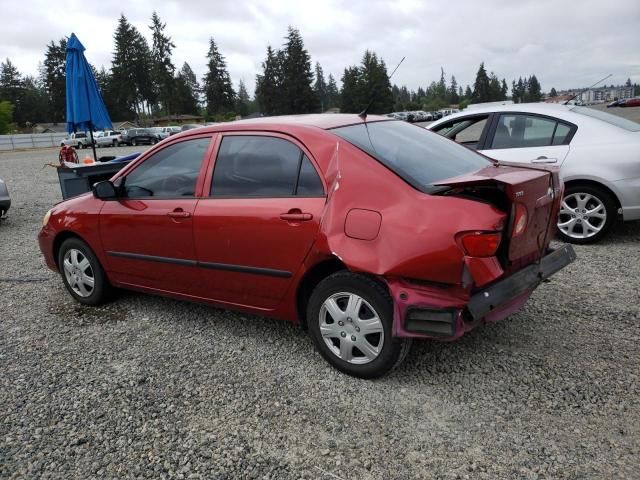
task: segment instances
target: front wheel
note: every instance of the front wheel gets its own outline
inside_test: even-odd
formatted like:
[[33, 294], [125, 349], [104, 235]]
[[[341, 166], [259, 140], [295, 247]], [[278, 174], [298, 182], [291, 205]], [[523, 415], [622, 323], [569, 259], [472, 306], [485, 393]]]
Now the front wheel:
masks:
[[559, 214], [557, 228], [559, 237], [566, 242], [578, 244], [586, 244], [596, 242], [603, 238], [615, 222], [617, 214], [616, 202], [608, 192], [596, 186], [586, 185], [572, 185], [566, 189]]
[[307, 320], [311, 337], [323, 357], [338, 370], [356, 377], [370, 379], [382, 376], [400, 364], [408, 352], [411, 343], [410, 339], [400, 339], [392, 337], [393, 303], [386, 289], [369, 277], [349, 272], [338, 272], [321, 281], [313, 292], [307, 306]]
[[137, 146], [137, 142], [136, 140], [132, 140], [131, 143], [132, 146]]
[[108, 300], [111, 292], [111, 287], [104, 271], [99, 261], [89, 246], [83, 241], [77, 238], [69, 238], [63, 242], [58, 253], [58, 265], [65, 286], [74, 299], [81, 303], [88, 305], [98, 305]]

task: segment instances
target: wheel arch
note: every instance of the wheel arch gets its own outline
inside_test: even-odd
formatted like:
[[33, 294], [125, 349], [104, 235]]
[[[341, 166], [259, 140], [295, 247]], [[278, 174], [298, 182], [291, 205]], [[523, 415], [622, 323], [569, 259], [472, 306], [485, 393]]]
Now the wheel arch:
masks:
[[53, 256], [57, 267], [60, 268], [58, 259], [59, 253], [62, 243], [66, 240], [70, 238], [76, 238], [82, 241], [88, 245], [88, 243], [83, 237], [76, 233], [68, 230], [65, 230], [58, 233], [54, 239], [53, 246]]
[[348, 270], [347, 266], [340, 260], [336, 257], [330, 257], [316, 264], [305, 272], [298, 285], [296, 296], [296, 302], [297, 314], [300, 324], [303, 329], [307, 330], [307, 323], [306, 312], [307, 304], [315, 287], [325, 278], [339, 271]]

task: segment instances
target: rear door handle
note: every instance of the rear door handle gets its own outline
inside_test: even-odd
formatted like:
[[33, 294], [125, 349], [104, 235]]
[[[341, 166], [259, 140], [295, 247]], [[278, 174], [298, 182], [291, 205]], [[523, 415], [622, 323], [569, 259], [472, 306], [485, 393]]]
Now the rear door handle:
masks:
[[312, 220], [313, 216], [311, 213], [305, 213], [300, 211], [296, 211], [295, 210], [280, 214], [280, 219], [290, 222], [296, 222], [307, 221]]
[[168, 212], [167, 211], [167, 216], [171, 217], [172, 218], [187, 218], [191, 216], [191, 213], [183, 210], [179, 208], [172, 211]]
[[540, 156], [535, 159], [532, 160], [532, 163], [557, 163], [557, 158], [549, 158], [545, 156]]

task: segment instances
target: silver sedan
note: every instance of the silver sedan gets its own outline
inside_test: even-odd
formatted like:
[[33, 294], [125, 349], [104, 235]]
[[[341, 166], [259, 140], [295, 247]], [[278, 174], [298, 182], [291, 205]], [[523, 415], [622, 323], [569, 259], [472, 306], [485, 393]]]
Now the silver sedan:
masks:
[[495, 105], [479, 106], [442, 119], [431, 124], [427, 128], [499, 161], [504, 161], [537, 165], [551, 165], [561, 167], [561, 173], [565, 186], [564, 198], [558, 220], [558, 233], [563, 240], [574, 243], [591, 243], [600, 240], [617, 220], [640, 220], [640, 124], [599, 110], [578, 106], [535, 103], [529, 104]]

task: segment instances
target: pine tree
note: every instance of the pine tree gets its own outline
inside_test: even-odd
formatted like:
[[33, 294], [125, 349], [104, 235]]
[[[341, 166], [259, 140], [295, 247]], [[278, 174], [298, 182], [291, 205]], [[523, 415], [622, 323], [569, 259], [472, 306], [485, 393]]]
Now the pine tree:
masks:
[[51, 41], [46, 50], [45, 57], [40, 74], [42, 84], [48, 99], [49, 111], [49, 119], [53, 122], [65, 122], [66, 116], [66, 84], [65, 77], [67, 40], [63, 38], [57, 44]]
[[458, 85], [454, 75], [452, 75], [449, 88], [448, 95], [448, 100], [450, 104], [458, 104], [460, 101], [460, 96], [458, 92]]
[[310, 55], [304, 47], [302, 38], [298, 30], [290, 25], [282, 53], [282, 69], [283, 75], [282, 90], [282, 94], [284, 98], [284, 113], [291, 114], [307, 113], [316, 112], [319, 107], [319, 100], [312, 87], [313, 79], [314, 76], [311, 67]]
[[321, 66], [319, 62], [316, 62], [315, 69], [315, 81], [313, 89], [320, 103], [320, 113], [324, 112], [328, 107], [327, 85], [324, 78], [324, 74]]
[[464, 96], [465, 100], [470, 101], [471, 101], [473, 94], [473, 93], [469, 85], [467, 85], [465, 91]]
[[489, 101], [498, 101], [502, 100], [502, 88], [499, 80], [495, 73], [491, 72], [489, 79]]
[[549, 94], [549, 97], [553, 97], [551, 98], [558, 96], [556, 89], [552, 87]]
[[225, 58], [219, 51], [214, 39], [210, 38], [209, 45], [207, 69], [203, 83], [203, 87], [207, 111], [210, 116], [229, 114], [234, 111], [236, 97], [227, 68]]
[[540, 102], [542, 98], [541, 86], [535, 75], [531, 75], [528, 80], [528, 93], [527, 102]]
[[173, 101], [173, 111], [177, 114], [189, 114], [194, 115], [199, 113], [199, 101], [200, 87], [197, 81], [197, 77], [187, 62], [185, 62], [175, 78], [175, 86], [176, 92]]
[[47, 98], [37, 79], [31, 76], [27, 76], [22, 79], [22, 89], [20, 101], [20, 116], [15, 118], [20, 126], [29, 126], [41, 122], [47, 121]]
[[242, 79], [240, 79], [237, 97], [236, 102], [236, 107], [235, 111], [242, 117], [248, 116], [250, 105], [250, 98], [245, 85]]
[[490, 82], [484, 66], [484, 62], [482, 62], [477, 73], [472, 96], [472, 103], [479, 103], [488, 102], [490, 98]]
[[362, 95], [360, 89], [360, 73], [358, 67], [354, 66], [345, 68], [342, 79], [341, 102], [341, 113], [358, 113], [361, 111], [362, 103], [361, 99]]
[[501, 87], [501, 96], [500, 100], [505, 100], [507, 99], [508, 91], [508, 87], [506, 83], [506, 81], [503, 77]]
[[340, 94], [338, 89], [337, 84], [332, 74], [329, 74], [327, 86], [327, 109], [332, 108], [339, 108], [340, 104]]
[[22, 91], [23, 85], [20, 73], [13, 63], [7, 57], [6, 61], [0, 64], [0, 101], [6, 101], [12, 104], [14, 107], [19, 105]]
[[155, 10], [151, 18], [152, 23], [149, 27], [152, 32], [152, 46], [151, 53], [154, 88], [162, 107], [168, 116], [171, 112], [171, 104], [175, 94], [175, 85], [174, 81], [175, 67], [171, 60], [172, 52], [175, 46], [170, 37], [165, 34], [166, 23], [163, 23]]
[[267, 115], [276, 115], [284, 113], [285, 108], [281, 90], [282, 86], [282, 67], [281, 56], [268, 45], [266, 58], [262, 65], [263, 71], [262, 75], [258, 74], [256, 77], [256, 97], [260, 110]]

